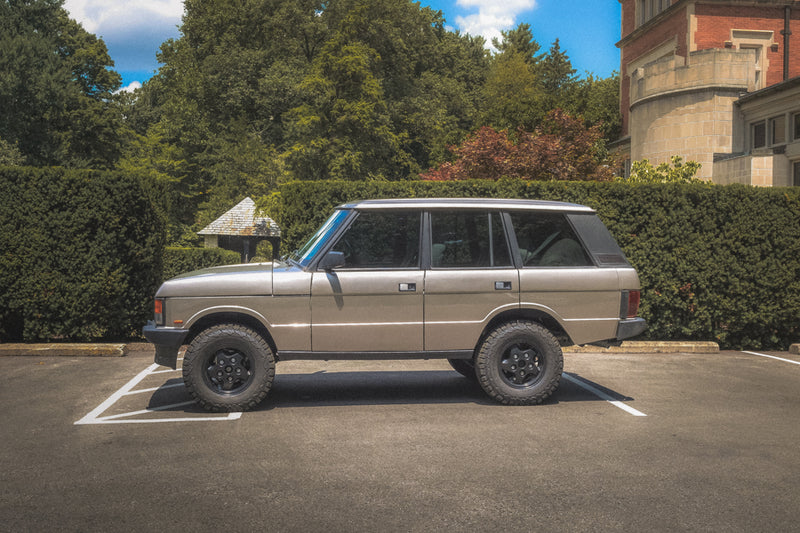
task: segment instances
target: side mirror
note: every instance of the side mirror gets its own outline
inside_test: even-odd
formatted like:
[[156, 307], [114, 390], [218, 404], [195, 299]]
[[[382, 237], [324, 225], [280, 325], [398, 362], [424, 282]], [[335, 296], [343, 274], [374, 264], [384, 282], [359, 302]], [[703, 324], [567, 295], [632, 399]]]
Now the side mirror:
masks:
[[330, 251], [321, 259], [319, 266], [322, 270], [329, 271], [341, 267], [345, 266], [346, 262], [344, 253], [336, 251]]

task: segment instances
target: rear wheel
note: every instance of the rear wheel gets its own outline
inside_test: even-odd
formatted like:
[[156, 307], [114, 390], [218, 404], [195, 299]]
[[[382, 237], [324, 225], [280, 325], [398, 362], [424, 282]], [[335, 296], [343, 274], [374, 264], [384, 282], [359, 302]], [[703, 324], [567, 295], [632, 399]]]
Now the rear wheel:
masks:
[[262, 336], [247, 327], [235, 324], [225, 324], [212, 327], [201, 332], [192, 342], [186, 352], [183, 363], [183, 377], [185, 385], [194, 399], [208, 411], [244, 411], [252, 408], [265, 398], [271, 387], [275, 372], [275, 361], [271, 349]]
[[557, 389], [563, 368], [563, 358], [560, 346], [555, 337], [544, 327], [538, 323], [527, 321], [514, 321], [499, 326], [488, 335], [481, 346], [476, 359], [475, 369], [478, 380], [483, 389], [494, 399], [504, 404], [517, 405], [539, 404]]

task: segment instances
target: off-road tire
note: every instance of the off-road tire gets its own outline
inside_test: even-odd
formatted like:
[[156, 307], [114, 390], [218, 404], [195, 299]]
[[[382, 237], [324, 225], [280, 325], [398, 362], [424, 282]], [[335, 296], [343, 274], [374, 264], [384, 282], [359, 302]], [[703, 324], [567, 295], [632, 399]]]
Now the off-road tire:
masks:
[[469, 359], [447, 359], [453, 369], [463, 376], [472, 381], [477, 382], [477, 377], [475, 371], [475, 366], [473, 360]]
[[551, 395], [558, 387], [563, 368], [563, 355], [558, 341], [546, 328], [535, 322], [518, 320], [500, 325], [485, 338], [476, 357], [475, 368], [478, 382], [489, 396], [501, 403], [509, 405], [528, 405], [539, 404]]
[[217, 412], [245, 411], [253, 408], [265, 398], [270, 390], [275, 373], [275, 359], [269, 345], [261, 335], [249, 328], [238, 324], [220, 324], [204, 330], [193, 339], [185, 354], [182, 369], [185, 386], [195, 400], [206, 410]]

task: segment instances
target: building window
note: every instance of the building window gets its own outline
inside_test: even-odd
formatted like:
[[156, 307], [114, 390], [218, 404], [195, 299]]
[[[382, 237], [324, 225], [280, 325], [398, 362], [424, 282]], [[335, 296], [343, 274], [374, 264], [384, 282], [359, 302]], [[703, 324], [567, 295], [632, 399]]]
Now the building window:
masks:
[[800, 113], [793, 114], [793, 140], [796, 141], [800, 140]]
[[766, 146], [766, 123], [763, 121], [751, 124], [752, 149], [762, 148]]
[[671, 6], [672, 0], [638, 0], [637, 5], [637, 27], [647, 22]]
[[786, 144], [786, 120], [785, 116], [779, 116], [769, 119], [770, 139], [770, 144], [775, 145]]
[[800, 187], [800, 161], [793, 163], [793, 186], [798, 187]]

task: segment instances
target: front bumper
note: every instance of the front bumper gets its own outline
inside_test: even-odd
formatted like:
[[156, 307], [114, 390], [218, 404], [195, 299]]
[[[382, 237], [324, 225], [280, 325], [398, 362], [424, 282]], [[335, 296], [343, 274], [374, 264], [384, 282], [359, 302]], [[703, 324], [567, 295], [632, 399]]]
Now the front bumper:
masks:
[[638, 318], [627, 319], [621, 320], [618, 325], [616, 339], [621, 340], [637, 336], [647, 328], [647, 324], [645, 319], [637, 317]]
[[179, 350], [190, 330], [159, 327], [157, 327], [153, 321], [148, 321], [147, 325], [143, 327], [143, 335], [147, 340], [155, 345], [156, 352], [154, 360], [157, 364], [171, 368], [176, 370], [177, 364], [177, 355]]

